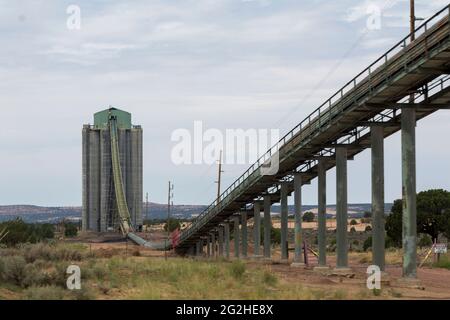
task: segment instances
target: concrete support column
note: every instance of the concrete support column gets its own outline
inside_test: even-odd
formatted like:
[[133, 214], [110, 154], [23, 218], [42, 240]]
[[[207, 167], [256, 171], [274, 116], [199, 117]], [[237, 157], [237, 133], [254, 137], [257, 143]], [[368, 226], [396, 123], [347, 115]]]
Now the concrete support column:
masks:
[[288, 189], [288, 183], [282, 183], [281, 186], [281, 259], [283, 262], [287, 262], [289, 257], [288, 252]]
[[210, 236], [208, 235], [206, 239], [207, 255], [208, 259], [211, 255], [211, 245]]
[[201, 242], [200, 240], [196, 242], [196, 256], [199, 257], [201, 256]]
[[215, 258], [216, 258], [216, 237], [215, 233], [211, 233], [211, 243], [212, 251], [211, 249], [212, 257]]
[[240, 256], [240, 243], [239, 224], [239, 217], [235, 217], [234, 220], [234, 235], [233, 233], [234, 239], [234, 254], [235, 258], [239, 258]]
[[373, 126], [371, 129], [371, 144], [372, 166], [372, 245], [372, 257], [373, 265], [378, 265], [381, 271], [385, 271], [385, 237], [384, 214], [384, 128], [381, 126]]
[[347, 228], [348, 207], [347, 196], [347, 151], [346, 147], [336, 147], [336, 199], [337, 203], [336, 210], [336, 230], [337, 258], [336, 269], [348, 269], [348, 251]]
[[230, 229], [229, 224], [228, 222], [224, 224], [224, 233], [225, 251], [225, 255], [226, 259], [229, 259], [230, 257]]
[[302, 229], [302, 189], [301, 191], [302, 185], [302, 174], [298, 173], [294, 175], [294, 194], [295, 216], [295, 249], [294, 262], [291, 266], [304, 266], [304, 261], [302, 253], [303, 238]]
[[319, 255], [318, 264], [319, 268], [327, 268], [326, 261], [326, 202], [326, 169], [324, 160], [319, 160], [318, 163], [318, 247]]
[[402, 222], [403, 228], [402, 232], [403, 252], [403, 278], [414, 280], [417, 279], [416, 260], [417, 262], [417, 229], [416, 194], [416, 162], [415, 139], [416, 113], [415, 109], [404, 108], [401, 114], [402, 170], [402, 189], [403, 209]]
[[254, 243], [254, 258], [259, 258], [261, 257], [260, 252], [261, 232], [261, 221], [260, 223], [261, 217], [261, 208], [260, 203], [261, 202], [257, 201], [254, 204], [254, 223], [253, 227]]
[[223, 257], [224, 255], [224, 230], [223, 226], [219, 226], [218, 229], [218, 253], [219, 257]]
[[241, 223], [242, 241], [241, 239], [242, 247], [242, 256], [243, 258], [247, 258], [248, 254], [248, 241], [247, 222], [247, 212], [245, 211], [244, 210], [241, 214]]
[[264, 258], [268, 260], [271, 258], [271, 226], [272, 228], [271, 219], [271, 200], [270, 195], [264, 195]]

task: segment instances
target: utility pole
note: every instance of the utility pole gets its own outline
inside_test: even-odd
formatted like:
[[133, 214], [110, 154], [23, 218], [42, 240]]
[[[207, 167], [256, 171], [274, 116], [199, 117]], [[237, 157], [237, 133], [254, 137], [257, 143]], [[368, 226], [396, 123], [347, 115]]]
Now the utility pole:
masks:
[[415, 28], [415, 23], [416, 19], [415, 14], [415, 2], [414, 0], [410, 0], [410, 26], [411, 38], [411, 42], [415, 40], [415, 32], [414, 34]]
[[222, 149], [220, 152], [220, 156], [218, 162], [218, 180], [215, 182], [218, 184], [217, 195], [217, 205], [218, 205], [220, 201], [221, 189], [221, 174], [225, 171], [222, 171]]
[[165, 258], [167, 261], [167, 246], [170, 240], [170, 227], [169, 229], [170, 220], [171, 206], [173, 206], [173, 195], [174, 185], [173, 185], [170, 180], [168, 183], [168, 197], [167, 216], [167, 221], [166, 226], [167, 224], [167, 237], [165, 249]]
[[[145, 217], [144, 222], [146, 219], [148, 223], [149, 222], [148, 207], [148, 192], [146, 192], [146, 198], [145, 213]], [[145, 229], [144, 232], [144, 235], [146, 230], [147, 232], [147, 227], [149, 226], [145, 226], [145, 223], [144, 226]]]
[[146, 209], [145, 211], [146, 219], [149, 220], [148, 207], [149, 206], [148, 199], [148, 191], [146, 194]]

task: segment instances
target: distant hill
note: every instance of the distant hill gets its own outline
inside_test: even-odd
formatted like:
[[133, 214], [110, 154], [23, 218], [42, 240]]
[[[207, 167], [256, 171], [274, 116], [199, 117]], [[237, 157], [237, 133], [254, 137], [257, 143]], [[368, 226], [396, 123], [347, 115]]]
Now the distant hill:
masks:
[[[14, 219], [18, 217], [27, 222], [47, 222], [51, 223], [63, 220], [63, 218], [71, 220], [77, 220], [81, 219], [81, 207], [48, 207], [29, 205], [9, 205], [7, 206], [0, 206], [0, 221], [6, 221]], [[199, 214], [207, 207], [203, 205], [174, 205], [171, 210], [171, 216], [178, 218], [189, 218], [193, 215]], [[144, 219], [161, 219], [167, 217], [167, 204], [149, 203], [148, 208], [148, 216], [147, 214], [146, 205], [143, 203], [143, 211]]]
[[[77, 221], [81, 219], [81, 207], [48, 207], [29, 205], [9, 205], [7, 206], [0, 206], [0, 221], [6, 221], [14, 219], [18, 217], [27, 222], [40, 223], [54, 223], [60, 221], [64, 218], [70, 220]], [[188, 219], [197, 216], [206, 209], [207, 205], [174, 205], [171, 210], [171, 215], [176, 218]], [[143, 203], [143, 211], [144, 219], [163, 219], [167, 217], [167, 204], [149, 203], [148, 208], [148, 215], [145, 203]], [[371, 204], [348, 204], [348, 213], [350, 217], [362, 217], [365, 212], [371, 212]], [[327, 205], [327, 216], [331, 217], [335, 216], [336, 205]], [[309, 205], [303, 205], [303, 211], [311, 211], [317, 215], [317, 206]], [[272, 208], [272, 214], [277, 216], [280, 212], [280, 206], [275, 204]], [[390, 212], [392, 205], [391, 203], [385, 204], [385, 213]], [[290, 205], [288, 209], [290, 215], [294, 214], [294, 206]]]

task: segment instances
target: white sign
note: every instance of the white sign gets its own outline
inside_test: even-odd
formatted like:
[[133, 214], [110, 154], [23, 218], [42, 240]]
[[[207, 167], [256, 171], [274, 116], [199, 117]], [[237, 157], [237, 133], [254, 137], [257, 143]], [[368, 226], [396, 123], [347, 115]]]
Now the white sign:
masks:
[[441, 243], [437, 244], [435, 244], [434, 247], [434, 253], [437, 254], [446, 254], [447, 252], [447, 244]]

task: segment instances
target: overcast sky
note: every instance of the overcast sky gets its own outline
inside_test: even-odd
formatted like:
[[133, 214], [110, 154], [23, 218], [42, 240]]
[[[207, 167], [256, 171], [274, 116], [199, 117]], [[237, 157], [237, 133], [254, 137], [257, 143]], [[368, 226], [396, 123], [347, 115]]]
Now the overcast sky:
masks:
[[[215, 197], [216, 166], [203, 165], [174, 165], [171, 160], [171, 133], [178, 128], [192, 129], [195, 120], [201, 120], [206, 128], [228, 129], [251, 128], [280, 129], [282, 134], [287, 132], [355, 75], [408, 33], [408, 1], [312, 0], [194, 0], [100, 1], [0, 0], [0, 105], [1, 111], [0, 140], [0, 204], [81, 205], [81, 125], [93, 122], [93, 113], [112, 105], [132, 113], [134, 124], [142, 124], [144, 131], [144, 191], [149, 193], [151, 202], [166, 202], [167, 180], [175, 181], [175, 204], [209, 204]], [[449, 132], [450, 112], [441, 111], [418, 123], [417, 148], [418, 190], [433, 188], [450, 188], [450, 150], [444, 142]], [[349, 202], [370, 202], [370, 151], [366, 150], [349, 163]], [[386, 141], [386, 202], [391, 201], [401, 196], [400, 137], [397, 133]], [[447, 0], [423, 0], [417, 1], [417, 15], [426, 18], [447, 4]], [[77, 4], [81, 10], [81, 30], [67, 29], [67, 6]], [[383, 8], [380, 29], [367, 31], [368, 8], [375, 6]], [[224, 165], [223, 185], [224, 189], [249, 166]], [[328, 203], [335, 203], [335, 180], [334, 169], [328, 172]], [[304, 186], [305, 203], [313, 204], [317, 202], [316, 185]]]

